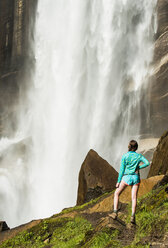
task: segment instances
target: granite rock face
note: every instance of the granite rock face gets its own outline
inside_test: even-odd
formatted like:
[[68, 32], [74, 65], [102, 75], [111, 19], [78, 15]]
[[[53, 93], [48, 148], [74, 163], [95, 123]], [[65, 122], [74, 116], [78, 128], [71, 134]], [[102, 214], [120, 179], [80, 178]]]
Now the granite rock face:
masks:
[[95, 151], [91, 149], [88, 153], [81, 167], [79, 175], [78, 195], [77, 198], [77, 205], [80, 205], [93, 199], [106, 192], [110, 191], [114, 189], [117, 181], [118, 176], [118, 172], [105, 160], [98, 155]]
[[161, 136], [161, 137], [155, 151], [153, 155], [153, 159], [152, 162], [148, 176], [149, 177], [156, 176], [154, 175], [164, 174], [168, 173], [168, 131]]
[[158, 31], [157, 29], [158, 36], [162, 35], [164, 32], [168, 30], [168, 1], [166, 0], [158, 0], [157, 7], [158, 24]]
[[[33, 27], [35, 19], [37, 0], [0, 0], [0, 28], [1, 32], [0, 41], [0, 111], [0, 136], [9, 136], [11, 131], [15, 130], [17, 107], [17, 102], [19, 98], [19, 91], [20, 85], [23, 89], [27, 87], [25, 79], [24, 81], [25, 71], [25, 67], [30, 73], [30, 67], [33, 67], [34, 59], [33, 51], [31, 49], [30, 40], [33, 40]], [[149, 94], [148, 99], [150, 107], [150, 123], [146, 124], [146, 115], [144, 106], [141, 106], [141, 123], [141, 134], [151, 134], [157, 137], [159, 137], [163, 131], [167, 130], [168, 110], [167, 106], [168, 102], [168, 54], [168, 0], [158, 0], [157, 6], [158, 26], [156, 37], [153, 63], [154, 65], [154, 70], [153, 75], [150, 80]]]
[[156, 37], [154, 52], [154, 58], [153, 63], [154, 67], [153, 74], [151, 78], [150, 89], [150, 124], [152, 132], [155, 136], [159, 136], [167, 129], [168, 113], [168, 1], [164, 0], [158, 0], [157, 7], [157, 11], [158, 27]]
[[33, 54], [30, 48], [30, 40], [33, 39], [33, 24], [35, 20], [35, 16], [37, 0], [0, 0], [0, 28], [1, 32], [0, 41], [0, 114], [0, 136], [4, 135], [7, 136], [15, 129], [16, 117], [16, 107], [19, 96], [19, 87], [26, 87], [26, 80], [23, 80], [25, 75], [25, 68], [30, 66], [33, 62]]

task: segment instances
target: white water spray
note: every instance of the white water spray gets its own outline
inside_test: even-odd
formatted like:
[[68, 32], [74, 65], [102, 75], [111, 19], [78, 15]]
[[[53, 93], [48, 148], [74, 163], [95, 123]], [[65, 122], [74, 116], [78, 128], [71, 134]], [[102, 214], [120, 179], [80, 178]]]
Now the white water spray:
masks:
[[[21, 119], [19, 130], [25, 137], [31, 137], [30, 150], [26, 169], [22, 169], [22, 177], [25, 181], [19, 181], [19, 191], [16, 183], [11, 187], [5, 189], [0, 187], [0, 196], [4, 203], [0, 213], [2, 218], [12, 225], [20, 224], [33, 218], [39, 218], [52, 215], [64, 208], [75, 204], [77, 189], [79, 169], [90, 147], [95, 150], [118, 170], [121, 154], [127, 151], [127, 143], [132, 138], [138, 138], [140, 129], [141, 119], [140, 113], [141, 101], [141, 92], [147, 88], [147, 79], [149, 72], [149, 65], [152, 59], [153, 47], [153, 35], [154, 31], [152, 23], [156, 1], [150, 0], [118, 0], [114, 1], [108, 0], [39, 0], [35, 36], [35, 51], [36, 65], [34, 79], [30, 86], [29, 92], [27, 92], [29, 101], [28, 107], [29, 111]], [[9, 203], [6, 197], [10, 198], [11, 193], [16, 199], [11, 201], [22, 203], [22, 212], [18, 214], [18, 203], [11, 210], [11, 216], [5, 208]], [[9, 175], [0, 175], [0, 182], [4, 177], [7, 184], [11, 185], [11, 175], [9, 170]], [[21, 190], [24, 183], [26, 184], [26, 190]], [[15, 180], [19, 178], [17, 174]]]

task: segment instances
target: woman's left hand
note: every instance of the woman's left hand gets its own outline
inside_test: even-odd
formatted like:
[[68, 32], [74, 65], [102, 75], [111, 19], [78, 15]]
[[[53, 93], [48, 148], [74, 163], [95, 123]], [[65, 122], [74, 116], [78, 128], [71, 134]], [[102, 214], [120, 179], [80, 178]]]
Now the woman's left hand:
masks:
[[120, 183], [117, 183], [116, 186], [116, 188], [118, 188]]

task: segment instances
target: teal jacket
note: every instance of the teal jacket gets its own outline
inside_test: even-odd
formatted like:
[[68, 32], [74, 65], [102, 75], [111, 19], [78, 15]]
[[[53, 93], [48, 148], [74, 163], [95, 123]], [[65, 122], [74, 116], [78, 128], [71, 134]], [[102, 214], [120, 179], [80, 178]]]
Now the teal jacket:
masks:
[[[149, 162], [144, 156], [133, 151], [129, 151], [122, 156], [120, 169], [118, 179], [118, 181], [116, 182], [120, 183], [122, 179], [123, 175], [127, 174], [135, 174], [136, 171], [140, 171], [138, 170], [146, 167], [149, 166], [150, 163]], [[139, 166], [140, 162], [143, 162], [143, 164]]]

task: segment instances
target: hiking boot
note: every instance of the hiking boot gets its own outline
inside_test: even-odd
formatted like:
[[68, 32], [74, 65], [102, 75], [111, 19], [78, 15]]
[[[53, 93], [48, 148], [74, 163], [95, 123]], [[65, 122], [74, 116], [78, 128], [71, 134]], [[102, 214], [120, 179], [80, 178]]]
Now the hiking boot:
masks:
[[116, 218], [117, 220], [118, 213], [116, 212], [111, 213], [113, 214], [109, 214], [109, 218], [110, 217], [115, 220]]
[[136, 216], [131, 216], [131, 222], [132, 224], [136, 224], [135, 217]]

